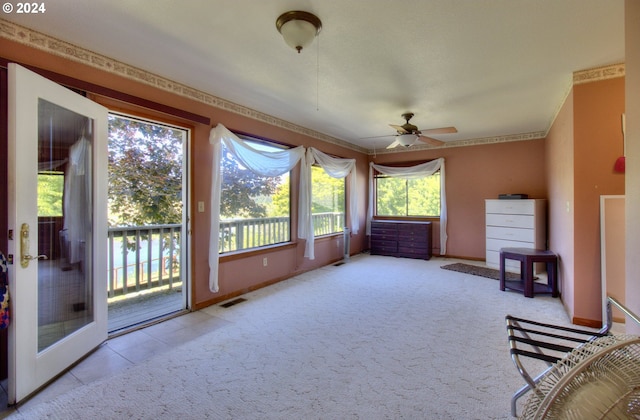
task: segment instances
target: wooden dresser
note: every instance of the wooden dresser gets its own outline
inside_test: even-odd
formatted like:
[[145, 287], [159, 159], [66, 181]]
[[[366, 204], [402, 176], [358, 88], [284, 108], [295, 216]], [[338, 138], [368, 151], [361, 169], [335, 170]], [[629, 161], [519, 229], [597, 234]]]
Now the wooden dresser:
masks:
[[381, 255], [429, 260], [432, 255], [432, 248], [431, 239], [432, 233], [431, 222], [396, 221], [396, 220], [375, 220], [371, 222], [371, 255]]
[[[546, 250], [546, 200], [540, 199], [527, 199], [513, 200], [487, 199], [486, 204], [486, 262], [487, 266], [499, 269], [500, 265], [500, 249], [507, 247], [529, 248]], [[506, 270], [520, 272], [519, 261], [507, 260]]]

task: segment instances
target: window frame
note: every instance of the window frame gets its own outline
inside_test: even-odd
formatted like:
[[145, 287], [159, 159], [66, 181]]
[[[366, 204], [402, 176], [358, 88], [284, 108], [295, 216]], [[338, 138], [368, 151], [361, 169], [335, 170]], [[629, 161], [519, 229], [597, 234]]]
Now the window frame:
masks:
[[[252, 255], [258, 255], [269, 251], [275, 248], [279, 248], [296, 245], [291, 237], [294, 230], [294, 207], [292, 204], [294, 197], [292, 193], [293, 189], [292, 184], [294, 180], [294, 170], [288, 171], [289, 181], [289, 186], [288, 197], [289, 201], [288, 224], [288, 239], [284, 241], [247, 248], [237, 249], [218, 252], [218, 257], [220, 262], [233, 260]], [[233, 132], [237, 137], [251, 145], [255, 144], [268, 146], [268, 148], [285, 150], [294, 146], [273, 140], [244, 133]], [[221, 214], [220, 219], [220, 223], [227, 219], [223, 219]], [[222, 238], [219, 243], [222, 244]], [[223, 183], [224, 181], [224, 173], [223, 175]]]
[[[395, 178], [394, 177], [381, 173], [374, 169], [373, 178], [373, 184], [374, 207], [373, 218], [379, 220], [406, 220], [429, 221], [439, 221], [441, 218], [441, 204], [440, 206], [438, 215], [409, 215], [408, 212], [409, 201], [405, 199], [406, 203], [405, 208], [407, 210], [405, 215], [378, 215], [378, 179], [381, 178]], [[386, 166], [407, 167], [412, 166], [420, 163], [424, 163], [429, 161], [419, 162], [404, 163], [401, 165], [388, 165]], [[428, 176], [433, 176], [436, 174], [441, 177], [440, 170], [438, 170], [433, 174]], [[441, 190], [441, 186], [439, 186], [439, 199], [442, 200]], [[405, 180], [407, 184], [411, 180]]]

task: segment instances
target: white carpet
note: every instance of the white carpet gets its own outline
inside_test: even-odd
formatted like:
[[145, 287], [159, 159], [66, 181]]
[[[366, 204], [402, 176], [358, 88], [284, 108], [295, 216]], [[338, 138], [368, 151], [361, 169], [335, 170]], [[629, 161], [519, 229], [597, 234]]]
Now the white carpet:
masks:
[[560, 300], [542, 295], [529, 300], [518, 293], [500, 292], [496, 280], [439, 269], [455, 260], [439, 259], [428, 261], [361, 255], [340, 266], [329, 266], [245, 295], [247, 301], [228, 308], [210, 307], [205, 312], [228, 321], [227, 325], [116, 375], [74, 390], [57, 398], [15, 413], [9, 418], [92, 419], [509, 419], [509, 401], [512, 393], [523, 384], [509, 357], [504, 318], [508, 314], [561, 324], [569, 324]]

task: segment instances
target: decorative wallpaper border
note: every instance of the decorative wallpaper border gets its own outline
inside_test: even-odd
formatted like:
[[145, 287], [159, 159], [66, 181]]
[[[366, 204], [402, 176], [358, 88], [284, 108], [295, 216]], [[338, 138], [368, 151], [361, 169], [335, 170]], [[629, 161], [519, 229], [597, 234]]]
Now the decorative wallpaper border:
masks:
[[[379, 150], [370, 150], [324, 134], [257, 111], [162, 77], [152, 73], [80, 47], [0, 18], [0, 37], [5, 38], [54, 55], [152, 86], [159, 89], [281, 128], [370, 155], [403, 152], [405, 149]], [[462, 140], [446, 142], [441, 148], [458, 147], [539, 139], [546, 137], [546, 132], [534, 132], [520, 134]], [[576, 72], [573, 75], [573, 83], [576, 84], [624, 76], [624, 63], [610, 66]], [[426, 145], [412, 146], [412, 150], [431, 149], [435, 147]]]
[[[415, 145], [411, 147], [411, 151], [446, 148], [471, 146], [510, 142], [523, 141], [542, 139], [546, 137], [546, 132], [540, 130], [539, 132], [535, 132], [509, 135], [488, 137], [453, 141], [447, 141], [443, 146], [431, 146], [425, 143]], [[374, 150], [370, 150], [368, 154], [370, 155], [394, 153], [405, 151], [408, 149], [396, 148], [390, 150], [386, 149]]]
[[625, 76], [625, 63], [619, 63], [612, 65], [606, 66], [574, 72], [573, 75], [573, 83], [574, 85], [598, 81], [621, 77]]

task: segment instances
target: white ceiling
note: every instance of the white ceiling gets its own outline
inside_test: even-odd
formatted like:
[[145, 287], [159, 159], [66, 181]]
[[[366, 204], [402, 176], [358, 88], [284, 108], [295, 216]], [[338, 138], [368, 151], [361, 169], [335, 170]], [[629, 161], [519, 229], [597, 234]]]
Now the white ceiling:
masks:
[[[572, 85], [572, 72], [624, 62], [624, 0], [180, 0], [58, 0], [45, 2], [46, 12], [38, 15], [2, 14], [5, 19], [238, 104], [371, 150], [385, 147], [393, 138], [362, 138], [396, 134], [388, 124], [404, 124], [401, 114], [407, 111], [416, 113], [411, 122], [423, 129], [454, 125], [460, 132], [433, 137], [447, 141], [546, 132]], [[298, 54], [284, 43], [274, 24], [279, 15], [292, 9], [315, 13], [323, 22], [322, 32], [312, 45]]]

